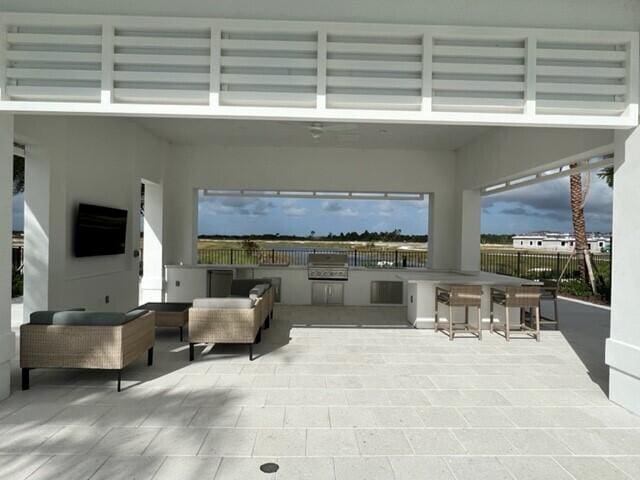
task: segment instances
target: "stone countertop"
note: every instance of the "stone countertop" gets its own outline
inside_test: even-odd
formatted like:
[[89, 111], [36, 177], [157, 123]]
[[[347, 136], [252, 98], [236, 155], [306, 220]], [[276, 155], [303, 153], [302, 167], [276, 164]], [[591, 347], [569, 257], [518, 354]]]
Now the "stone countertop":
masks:
[[[471, 284], [492, 286], [515, 285], [539, 283], [531, 280], [485, 272], [460, 272], [436, 270], [421, 268], [391, 268], [349, 267], [349, 272], [397, 272], [396, 277], [400, 280], [410, 283], [423, 283], [421, 282], [448, 284]], [[246, 264], [240, 265], [218, 264], [192, 264], [190, 265], [166, 265], [165, 269], [254, 269], [265, 270], [274, 269], [296, 271], [307, 271], [307, 265], [274, 265]]]
[[457, 284], [485, 285], [490, 286], [515, 285], [520, 285], [526, 283], [532, 284], [539, 283], [528, 279], [508, 276], [485, 272], [460, 272], [425, 271], [421, 272], [404, 272], [397, 275], [399, 279], [412, 283], [434, 283]]
[[[283, 265], [261, 264], [244, 264], [240, 265], [218, 264], [191, 264], [187, 265], [172, 264], [164, 266], [167, 269], [277, 269], [300, 270], [307, 270], [307, 265]], [[356, 267], [350, 266], [348, 271], [376, 271], [385, 272], [383, 271], [409, 272], [417, 274], [436, 273], [435, 271], [422, 268], [405, 268], [383, 267]]]

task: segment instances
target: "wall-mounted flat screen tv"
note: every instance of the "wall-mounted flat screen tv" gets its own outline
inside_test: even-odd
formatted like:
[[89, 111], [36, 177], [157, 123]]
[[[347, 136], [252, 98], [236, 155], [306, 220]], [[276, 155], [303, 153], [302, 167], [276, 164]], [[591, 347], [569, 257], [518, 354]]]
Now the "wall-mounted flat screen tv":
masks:
[[74, 241], [74, 253], [76, 257], [83, 257], [113, 255], [125, 253], [127, 219], [127, 211], [123, 210], [81, 203], [78, 207], [76, 219]]

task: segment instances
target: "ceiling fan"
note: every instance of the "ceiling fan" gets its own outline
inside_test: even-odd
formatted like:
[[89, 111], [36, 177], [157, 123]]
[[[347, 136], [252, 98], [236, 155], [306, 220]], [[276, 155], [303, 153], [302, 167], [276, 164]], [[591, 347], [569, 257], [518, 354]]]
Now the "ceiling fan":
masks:
[[318, 140], [326, 133], [336, 133], [353, 132], [359, 128], [358, 124], [350, 123], [338, 123], [328, 124], [320, 122], [303, 123], [301, 122], [283, 122], [289, 125], [294, 125], [296, 126], [305, 125], [310, 134], [313, 139]]
[[337, 133], [350, 132], [354, 131], [358, 129], [358, 124], [341, 123], [329, 124], [325, 124], [318, 122], [314, 122], [308, 125], [308, 129], [313, 139], [320, 139], [322, 135], [326, 133]]

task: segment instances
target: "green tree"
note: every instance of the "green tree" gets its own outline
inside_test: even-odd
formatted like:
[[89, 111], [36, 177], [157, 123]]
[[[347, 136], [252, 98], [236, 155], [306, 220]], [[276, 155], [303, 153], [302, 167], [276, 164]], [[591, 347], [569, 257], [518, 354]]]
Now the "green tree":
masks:
[[611, 165], [611, 167], [607, 167], [602, 169], [598, 172], [598, 177], [605, 180], [609, 187], [613, 188], [614, 180], [614, 169]]
[[13, 177], [13, 194], [23, 193], [25, 186], [25, 162], [23, 157], [18, 156], [14, 156], [13, 159], [14, 168]]

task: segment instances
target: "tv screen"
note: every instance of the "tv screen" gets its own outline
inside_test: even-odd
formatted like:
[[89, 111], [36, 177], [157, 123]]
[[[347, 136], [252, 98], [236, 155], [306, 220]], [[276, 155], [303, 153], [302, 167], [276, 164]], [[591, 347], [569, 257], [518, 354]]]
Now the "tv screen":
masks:
[[127, 217], [127, 211], [118, 209], [85, 204], [80, 204], [78, 208], [75, 228], [74, 247], [74, 253], [76, 257], [85, 257], [121, 254], [125, 253]]

